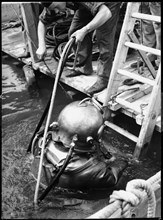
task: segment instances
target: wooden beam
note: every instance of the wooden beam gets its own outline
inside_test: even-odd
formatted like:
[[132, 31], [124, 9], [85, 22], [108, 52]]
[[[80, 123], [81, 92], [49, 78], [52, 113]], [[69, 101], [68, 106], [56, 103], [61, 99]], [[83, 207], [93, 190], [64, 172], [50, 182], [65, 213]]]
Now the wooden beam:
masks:
[[[132, 103], [139, 99], [145, 95], [149, 94], [152, 90], [152, 86], [151, 86], [144, 84], [145, 85], [140, 85], [139, 89], [138, 91], [130, 90], [132, 91], [127, 91], [127, 90], [123, 93], [117, 96], [118, 99], [119, 97], [122, 101], [122, 99], [127, 102]], [[122, 107], [123, 106], [119, 103], [118, 102], [116, 98], [115, 99], [114, 103], [113, 101], [110, 101], [109, 103], [109, 107], [111, 110], [116, 111]], [[135, 106], [134, 109], [136, 109]], [[135, 113], [137, 112], [136, 110]], [[126, 105], [125, 107], [127, 107]]]
[[160, 16], [156, 16], [142, 13], [136, 12], [132, 14], [133, 19], [134, 18], [141, 19], [145, 20], [152, 21], [160, 23], [161, 21], [161, 17]]
[[136, 80], [143, 83], [148, 84], [152, 86], [154, 86], [155, 83], [154, 80], [149, 79], [139, 75], [135, 73], [133, 73], [123, 69], [118, 69], [117, 73], [118, 71], [118, 73], [128, 77]]
[[160, 64], [155, 81], [155, 85], [153, 88], [149, 102], [148, 106], [147, 107], [146, 113], [143, 120], [142, 127], [140, 132], [138, 141], [136, 145], [133, 157], [135, 158], [139, 158], [139, 156], [144, 145], [150, 143], [152, 136], [156, 123], [156, 121], [160, 113], [161, 99], [161, 64]]
[[24, 25], [27, 36], [29, 49], [30, 54], [33, 62], [38, 62], [38, 58], [37, 57], [36, 52], [38, 45], [37, 30], [37, 26], [39, 13], [39, 8], [38, 6], [38, 10], [34, 10], [36, 11], [34, 12], [38, 11], [37, 12], [38, 14], [35, 15], [33, 11], [33, 8], [37, 6], [35, 5], [32, 9], [32, 4], [34, 3], [21, 3], [21, 9]]
[[127, 138], [128, 138], [134, 142], [137, 142], [138, 138], [139, 137], [137, 137], [131, 133], [124, 129], [108, 121], [105, 121], [105, 125], [106, 125], [112, 129], [119, 133]]
[[138, 44], [130, 42], [125, 42], [125, 46], [138, 50], [140, 50], [154, 54], [158, 56], [161, 56], [161, 51], [158, 49], [153, 48], [145, 46], [141, 44]]

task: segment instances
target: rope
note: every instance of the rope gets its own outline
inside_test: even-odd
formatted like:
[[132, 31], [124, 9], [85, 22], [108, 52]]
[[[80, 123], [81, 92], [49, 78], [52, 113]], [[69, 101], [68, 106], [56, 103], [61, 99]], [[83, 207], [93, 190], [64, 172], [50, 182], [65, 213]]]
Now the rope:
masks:
[[153, 176], [146, 181], [151, 185], [155, 184], [159, 182], [161, 182], [161, 171], [160, 171]]
[[112, 195], [110, 196], [109, 205], [110, 206], [105, 207], [96, 213], [88, 217], [89, 218], [108, 218], [112, 215], [119, 211], [120, 211], [119, 215], [124, 218], [130, 218], [131, 216], [131, 207], [135, 207], [139, 205], [143, 200], [144, 198], [144, 193], [142, 192], [146, 192], [148, 199], [147, 218], [150, 218], [155, 217], [156, 204], [156, 200], [154, 191], [154, 187], [155, 189], [160, 187], [159, 182], [161, 182], [161, 171], [160, 171], [147, 180], [139, 179], [132, 180], [127, 183], [126, 190], [113, 191]]
[[133, 180], [129, 182], [128, 183], [126, 187], [126, 191], [121, 190], [117, 191], [114, 191], [112, 195], [110, 196], [110, 200], [109, 202], [111, 203], [118, 199], [124, 201], [122, 205], [123, 210], [122, 211], [122, 215], [125, 217], [129, 216], [129, 211], [130, 205], [126, 203], [130, 203], [133, 206], [138, 206], [141, 202], [143, 199], [142, 192], [143, 190], [147, 193], [148, 201], [147, 217], [150, 218], [155, 216], [156, 202], [154, 191], [152, 187], [152, 185], [156, 183], [161, 180], [161, 171], [155, 175], [146, 181], [146, 180], [139, 179]]
[[89, 219], [98, 219], [102, 218], [103, 219], [108, 218], [114, 213], [121, 207], [121, 203], [120, 200], [117, 200], [113, 203], [109, 204], [109, 206], [107, 206], [100, 210], [96, 213], [86, 218]]
[[126, 187], [126, 191], [121, 190], [117, 191], [114, 191], [112, 195], [110, 197], [110, 203], [111, 203], [118, 199], [119, 200], [125, 201], [126, 202], [122, 202], [122, 216], [124, 217], [128, 217], [129, 213], [129, 210], [130, 206], [127, 207], [129, 208], [124, 207], [128, 204], [126, 203], [130, 203], [133, 207], [137, 206], [141, 203], [143, 199], [142, 193], [143, 189], [147, 194], [148, 200], [148, 202], [147, 216], [148, 218], [156, 216], [155, 215], [156, 201], [154, 192], [151, 186], [147, 181], [141, 179], [137, 179], [129, 182]]
[[[136, 190], [134, 189], [140, 189], [145, 190], [146, 194], [147, 192], [148, 202], [147, 216], [148, 218], [153, 217], [155, 217], [156, 201], [155, 195], [151, 185], [147, 182], [145, 180], [141, 180], [137, 179], [138, 180], [134, 180], [130, 182], [129, 183], [126, 188], [126, 190], [130, 190], [132, 192], [136, 194], [134, 195], [138, 195]], [[140, 201], [141, 203], [141, 195], [142, 197], [141, 191], [139, 191]]]

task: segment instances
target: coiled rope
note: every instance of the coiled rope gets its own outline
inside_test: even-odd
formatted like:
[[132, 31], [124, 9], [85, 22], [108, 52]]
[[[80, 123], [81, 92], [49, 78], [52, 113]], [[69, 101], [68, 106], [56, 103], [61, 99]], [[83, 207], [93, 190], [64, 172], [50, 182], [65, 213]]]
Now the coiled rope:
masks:
[[105, 207], [96, 213], [88, 217], [89, 218], [108, 218], [120, 209], [122, 211], [118, 214], [123, 218], [127, 218], [131, 217], [131, 207], [135, 207], [139, 205], [143, 200], [144, 198], [144, 193], [142, 192], [146, 192], [148, 200], [147, 217], [148, 218], [156, 217], [155, 216], [156, 204], [156, 200], [154, 191], [153, 187], [155, 189], [160, 187], [159, 183], [161, 180], [161, 171], [160, 171], [147, 180], [139, 179], [137, 179], [129, 181], [126, 187], [126, 192], [125, 190], [113, 191], [112, 195], [110, 196], [109, 205]]

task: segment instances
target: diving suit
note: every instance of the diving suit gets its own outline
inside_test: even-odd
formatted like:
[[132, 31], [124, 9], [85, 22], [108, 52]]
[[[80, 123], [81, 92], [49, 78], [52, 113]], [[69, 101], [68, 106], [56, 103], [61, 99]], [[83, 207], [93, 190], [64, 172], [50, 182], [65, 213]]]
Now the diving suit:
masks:
[[[63, 109], [59, 115], [57, 122], [53, 122], [49, 127], [46, 140], [43, 161], [43, 174], [41, 178], [44, 176], [44, 184], [47, 185], [51, 182], [51, 179], [55, 177], [59, 171], [63, 166], [72, 146], [73, 146], [67, 165], [58, 179], [57, 186], [64, 188], [81, 190], [90, 189], [96, 189], [109, 188], [115, 186], [127, 165], [127, 160], [113, 157], [104, 145], [101, 138], [105, 127], [102, 112], [102, 110], [96, 102], [89, 98], [87, 98], [81, 101], [76, 101], [69, 104]], [[32, 150], [35, 157], [39, 162], [43, 132], [42, 130], [37, 136], [34, 141]]]

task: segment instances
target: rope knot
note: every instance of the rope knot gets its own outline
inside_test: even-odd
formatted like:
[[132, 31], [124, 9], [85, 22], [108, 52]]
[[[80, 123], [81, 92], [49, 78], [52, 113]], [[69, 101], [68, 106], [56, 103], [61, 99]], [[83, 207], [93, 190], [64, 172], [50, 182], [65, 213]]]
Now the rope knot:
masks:
[[131, 192], [129, 192], [122, 190], [118, 190], [120, 191], [113, 191], [113, 193], [110, 197], [110, 201], [109, 202], [111, 203], [117, 200], [119, 200], [123, 202], [124, 201], [128, 202], [129, 203], [133, 206], [135, 206], [139, 204], [139, 200], [137, 196]]
[[128, 216], [130, 212], [129, 213], [130, 206], [134, 206], [133, 207], [137, 206], [141, 203], [144, 198], [144, 194], [141, 192], [145, 191], [147, 195], [148, 199], [148, 209], [147, 211], [148, 217], [154, 217], [155, 215], [156, 201], [154, 192], [151, 186], [147, 181], [141, 179], [137, 179], [135, 180], [131, 180], [131, 181], [127, 183], [126, 190], [113, 191], [112, 195], [110, 197], [109, 203], [112, 203], [116, 201], [117, 200], [121, 201], [121, 205], [123, 216]]

